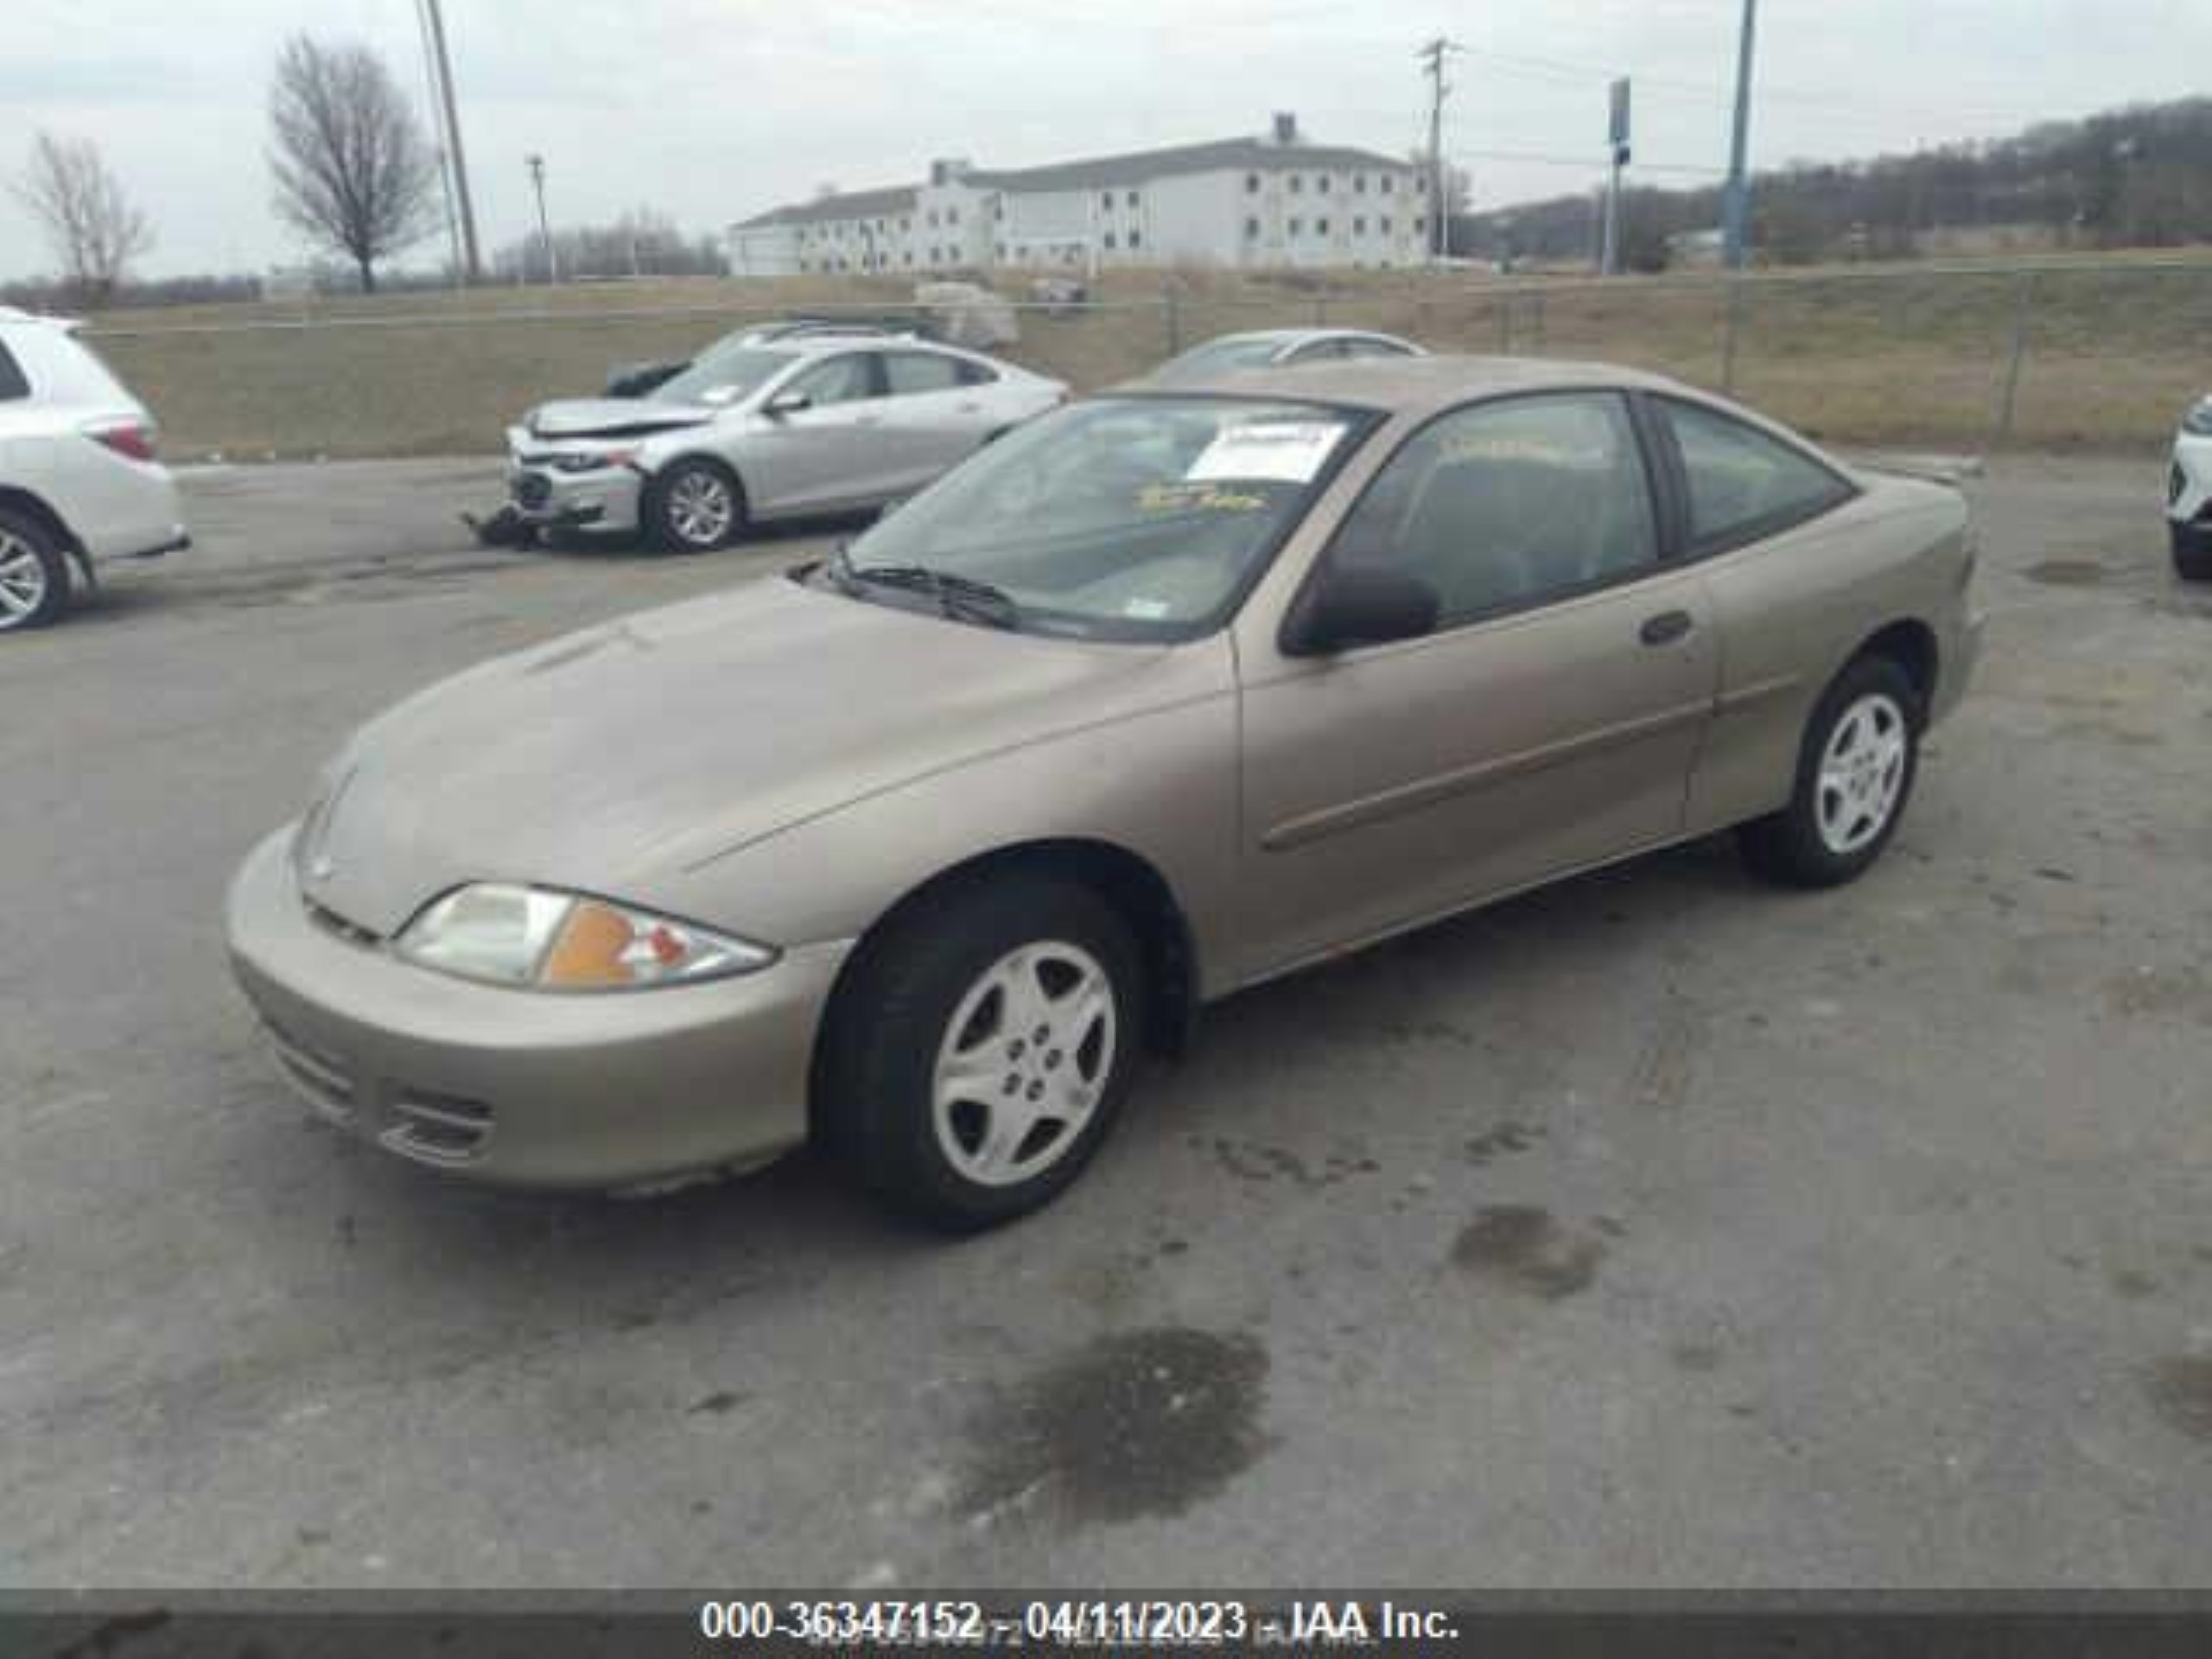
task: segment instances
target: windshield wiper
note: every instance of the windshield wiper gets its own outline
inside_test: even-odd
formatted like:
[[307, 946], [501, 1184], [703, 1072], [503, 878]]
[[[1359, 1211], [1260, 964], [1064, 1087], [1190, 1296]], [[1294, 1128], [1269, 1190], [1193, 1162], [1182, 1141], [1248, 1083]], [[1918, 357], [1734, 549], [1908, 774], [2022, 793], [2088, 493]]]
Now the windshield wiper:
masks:
[[986, 582], [918, 564], [855, 565], [842, 547], [830, 561], [830, 575], [842, 586], [875, 585], [925, 593], [934, 599], [944, 616], [1005, 628], [1017, 627], [1021, 614], [1021, 606], [1001, 588]]

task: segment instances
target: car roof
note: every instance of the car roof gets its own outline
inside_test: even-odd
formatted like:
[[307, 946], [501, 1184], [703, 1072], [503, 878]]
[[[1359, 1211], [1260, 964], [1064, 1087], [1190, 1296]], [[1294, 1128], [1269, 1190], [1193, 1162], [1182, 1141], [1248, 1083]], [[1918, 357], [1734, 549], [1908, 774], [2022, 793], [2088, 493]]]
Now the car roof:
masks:
[[1660, 391], [1708, 401], [1681, 383], [1647, 372], [1607, 363], [1486, 356], [1431, 356], [1356, 359], [1249, 369], [1228, 369], [1179, 382], [1170, 391], [1138, 379], [1115, 390], [1153, 395], [1297, 398], [1396, 414], [1421, 416], [1488, 396], [1542, 391], [1631, 388]]

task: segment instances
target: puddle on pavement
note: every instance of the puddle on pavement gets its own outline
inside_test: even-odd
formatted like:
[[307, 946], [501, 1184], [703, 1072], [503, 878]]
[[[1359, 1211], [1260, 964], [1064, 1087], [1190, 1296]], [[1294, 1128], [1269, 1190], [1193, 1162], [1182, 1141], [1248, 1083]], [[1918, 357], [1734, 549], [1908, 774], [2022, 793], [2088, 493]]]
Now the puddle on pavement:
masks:
[[1452, 1263], [1462, 1270], [1548, 1300], [1556, 1300], [1581, 1292], [1592, 1283], [1607, 1248], [1599, 1240], [1562, 1226], [1548, 1211], [1533, 1206], [1503, 1205], [1484, 1208], [1459, 1234], [1452, 1254]]
[[2147, 1368], [2144, 1379], [2145, 1390], [2158, 1415], [2171, 1426], [2201, 1441], [2212, 1441], [2212, 1355], [2176, 1355], [2162, 1358]]
[[2026, 568], [2024, 573], [2029, 579], [2049, 585], [2069, 586], [2094, 586], [2101, 584], [2113, 573], [2109, 567], [2094, 561], [2063, 558], [2045, 561]]
[[1224, 1488], [1268, 1449], [1260, 1419], [1269, 1361], [1262, 1344], [1247, 1333], [1163, 1327], [1104, 1335], [1009, 1388], [972, 1425], [975, 1459], [965, 1485], [963, 1509], [978, 1524], [1003, 1511], [1035, 1506], [1077, 1521], [1114, 1522], [1178, 1515]]

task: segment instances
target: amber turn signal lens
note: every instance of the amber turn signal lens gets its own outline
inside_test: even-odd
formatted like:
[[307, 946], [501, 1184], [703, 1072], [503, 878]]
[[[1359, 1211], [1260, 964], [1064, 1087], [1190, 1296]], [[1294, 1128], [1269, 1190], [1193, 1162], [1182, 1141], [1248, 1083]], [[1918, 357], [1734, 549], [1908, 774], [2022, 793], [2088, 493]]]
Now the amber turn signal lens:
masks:
[[540, 983], [554, 987], [584, 988], [617, 987], [631, 983], [634, 976], [625, 957], [636, 938], [630, 920], [611, 907], [588, 900], [577, 901], [541, 969]]

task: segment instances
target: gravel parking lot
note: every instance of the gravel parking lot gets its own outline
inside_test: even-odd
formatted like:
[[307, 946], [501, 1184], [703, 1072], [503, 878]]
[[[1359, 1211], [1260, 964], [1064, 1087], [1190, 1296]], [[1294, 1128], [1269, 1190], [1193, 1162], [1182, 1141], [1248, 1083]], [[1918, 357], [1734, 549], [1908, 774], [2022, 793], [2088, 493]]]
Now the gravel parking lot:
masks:
[[315, 767], [353, 725], [407, 690], [488, 654], [779, 567], [822, 543], [798, 535], [709, 560], [475, 550], [452, 514], [497, 497], [496, 465], [460, 461], [207, 472], [188, 480], [200, 550], [128, 572], [64, 628], [0, 648], [0, 1585], [1224, 1585], [2044, 1586], [2201, 1584], [2212, 1525], [2212, 594], [2177, 588], [2164, 557], [2156, 465], [2019, 461], [1979, 483], [1993, 641], [1974, 696], [1940, 736], [1892, 855], [1855, 889], [1794, 897], [1755, 886], [1717, 842], [1593, 876], [1244, 996], [1215, 1011], [1192, 1058], [1154, 1077], [1092, 1172], [1058, 1206], [1009, 1231], [951, 1244], [892, 1223], [804, 1156], [747, 1181], [646, 1203], [496, 1196], [446, 1186], [310, 1123], [265, 1060], [219, 948], [221, 889], [248, 845], [302, 804]]

